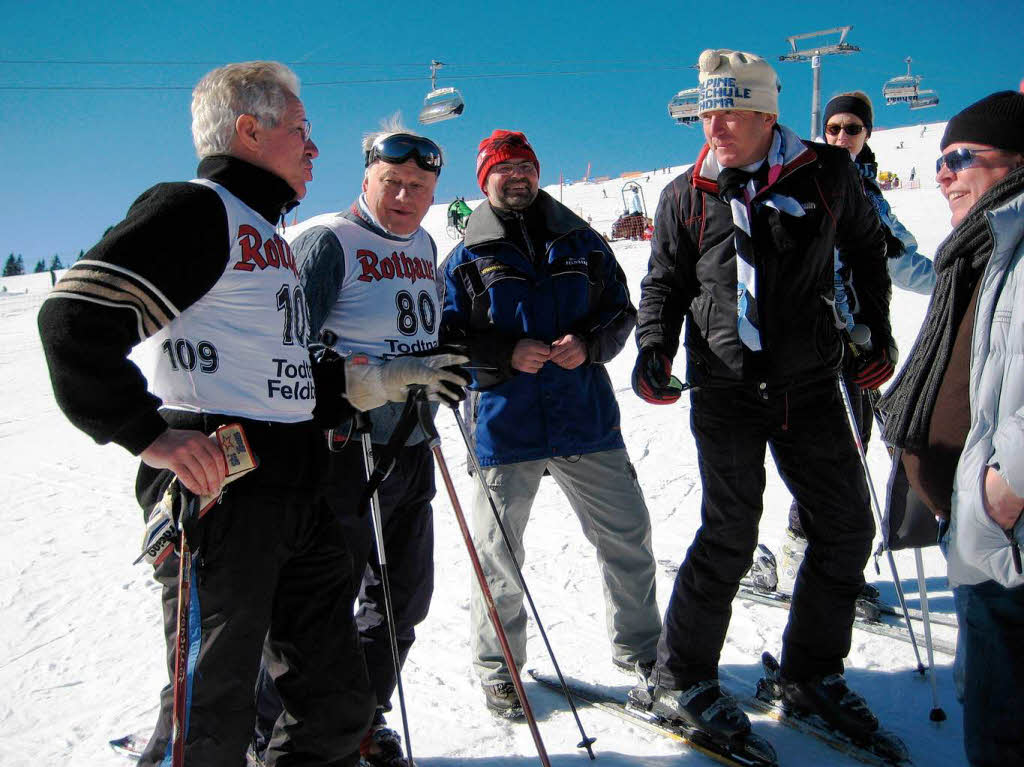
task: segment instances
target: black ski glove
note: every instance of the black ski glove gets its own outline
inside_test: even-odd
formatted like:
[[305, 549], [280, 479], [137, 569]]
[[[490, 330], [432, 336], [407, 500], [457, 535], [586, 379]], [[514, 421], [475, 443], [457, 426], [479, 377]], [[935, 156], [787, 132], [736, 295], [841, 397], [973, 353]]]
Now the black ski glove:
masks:
[[328, 347], [317, 347], [310, 351], [311, 370], [316, 396], [316, 403], [313, 410], [313, 420], [316, 425], [326, 429], [333, 428], [354, 414], [355, 410], [344, 397], [345, 389], [345, 360], [332, 349]]
[[632, 387], [637, 396], [652, 404], [672, 404], [678, 400], [681, 394], [681, 388], [670, 387], [671, 373], [671, 362], [666, 355], [655, 348], [650, 347], [639, 350], [632, 376]]
[[871, 390], [877, 390], [880, 386], [891, 378], [895, 371], [895, 366], [898, 359], [898, 352], [895, 344], [891, 343], [882, 346], [881, 348], [863, 352], [855, 359], [853, 371], [853, 382], [862, 389]]

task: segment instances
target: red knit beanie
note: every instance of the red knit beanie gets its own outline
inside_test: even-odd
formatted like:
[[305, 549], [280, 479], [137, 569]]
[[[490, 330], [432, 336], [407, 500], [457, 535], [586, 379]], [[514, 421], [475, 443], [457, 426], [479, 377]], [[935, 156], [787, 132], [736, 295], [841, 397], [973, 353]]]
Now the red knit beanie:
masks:
[[481, 190], [486, 191], [486, 178], [493, 165], [515, 159], [531, 161], [536, 168], [539, 176], [540, 170], [540, 165], [535, 153], [523, 133], [498, 129], [493, 131], [491, 135], [479, 142], [476, 173]]

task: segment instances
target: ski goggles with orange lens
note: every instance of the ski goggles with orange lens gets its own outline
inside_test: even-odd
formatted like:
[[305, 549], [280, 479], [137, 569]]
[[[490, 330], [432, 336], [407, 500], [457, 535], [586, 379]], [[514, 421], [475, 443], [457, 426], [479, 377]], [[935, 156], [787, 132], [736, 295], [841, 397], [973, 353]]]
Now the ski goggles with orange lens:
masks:
[[436, 144], [427, 138], [404, 133], [398, 133], [378, 138], [366, 153], [365, 160], [366, 167], [379, 160], [392, 164], [401, 164], [412, 158], [421, 169], [440, 175], [443, 162], [442, 152]]

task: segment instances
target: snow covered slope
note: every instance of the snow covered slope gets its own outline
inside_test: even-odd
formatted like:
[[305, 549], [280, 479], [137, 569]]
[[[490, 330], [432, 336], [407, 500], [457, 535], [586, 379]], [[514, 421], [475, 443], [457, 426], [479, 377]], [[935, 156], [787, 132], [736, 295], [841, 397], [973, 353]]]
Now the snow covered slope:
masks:
[[[67, 764], [114, 767], [125, 763], [107, 748], [107, 739], [153, 724], [159, 688], [166, 682], [157, 589], [144, 566], [133, 566], [142, 532], [141, 517], [132, 495], [135, 461], [118, 447], [98, 447], [68, 424], [53, 402], [35, 327], [35, 311], [49, 286], [48, 274], [4, 279], [8, 294], [0, 294], [0, 487], [6, 500], [0, 510], [4, 544], [0, 574], [0, 766], [9, 767]], [[442, 488], [435, 503], [437, 582], [431, 615], [421, 627], [405, 673], [415, 755], [421, 767], [443, 767], [470, 762], [479, 767], [509, 767], [536, 763], [528, 729], [490, 717], [470, 668], [468, 594], [475, 587], [449, 503]], [[565, 673], [626, 688], [630, 680], [611, 669], [597, 567], [577, 521], [552, 481], [545, 479], [527, 532], [525, 573]], [[628, 387], [635, 350], [630, 346], [608, 366], [622, 411], [623, 432], [652, 514], [658, 559], [681, 561], [699, 522], [700, 485], [686, 399], [666, 409], [647, 406]], [[940, 726], [929, 723], [930, 694], [927, 682], [911, 672], [916, 664], [910, 645], [857, 631], [847, 666], [854, 687], [864, 693], [887, 727], [906, 739], [917, 764], [962, 766], [960, 710], [953, 697], [949, 656], [937, 655], [939, 696], [951, 719]], [[881, 167], [895, 169], [904, 180], [915, 165], [922, 189], [890, 193], [890, 201], [929, 255], [949, 230], [949, 209], [930, 181], [942, 125], [929, 125], [922, 136], [920, 127], [876, 132], [871, 140]], [[580, 715], [606, 767], [709, 763], [705, 758], [604, 714], [583, 708]], [[752, 687], [761, 650], [779, 651], [786, 612], [737, 601], [721, 664]], [[546, 744], [555, 765], [583, 764], [575, 745], [580, 739], [563, 700], [526, 681]], [[775, 743], [783, 765], [849, 765], [857, 763], [770, 721], [754, 717], [755, 729]], [[605, 232], [621, 210], [622, 179], [593, 184], [574, 184], [563, 189], [563, 201]], [[770, 462], [760, 540], [778, 551], [790, 498]], [[445, 414], [439, 419], [444, 451], [464, 505], [471, 501], [473, 487], [465, 471], [465, 451], [453, 421]], [[901, 348], [910, 348], [928, 300], [896, 290], [893, 301], [893, 322]], [[953, 613], [942, 558], [934, 548], [924, 551], [932, 610]], [[646, 243], [614, 243], [636, 301], [649, 254]], [[639, 176], [650, 212], [662, 187], [683, 169]], [[912, 555], [902, 552], [896, 557], [912, 607], [919, 606]], [[444, 233], [445, 205], [437, 205], [425, 222], [444, 253], [452, 243]], [[878, 491], [883, 491], [888, 463], [884, 448], [874, 441], [869, 458]], [[869, 565], [865, 576], [892, 599], [895, 593], [883, 559], [881, 576]], [[531, 627], [530, 665], [546, 666], [542, 644]], [[671, 590], [671, 576], [661, 571], [657, 588], [663, 609]], [[952, 641], [952, 631], [937, 625], [936, 635]]]

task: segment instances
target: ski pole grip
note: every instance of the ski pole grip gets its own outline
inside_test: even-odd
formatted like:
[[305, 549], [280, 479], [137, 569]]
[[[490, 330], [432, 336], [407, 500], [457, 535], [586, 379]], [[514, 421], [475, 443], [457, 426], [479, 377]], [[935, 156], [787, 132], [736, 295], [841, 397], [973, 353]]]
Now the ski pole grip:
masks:
[[353, 434], [369, 434], [372, 430], [372, 423], [368, 412], [357, 410], [352, 417], [353, 427]]

